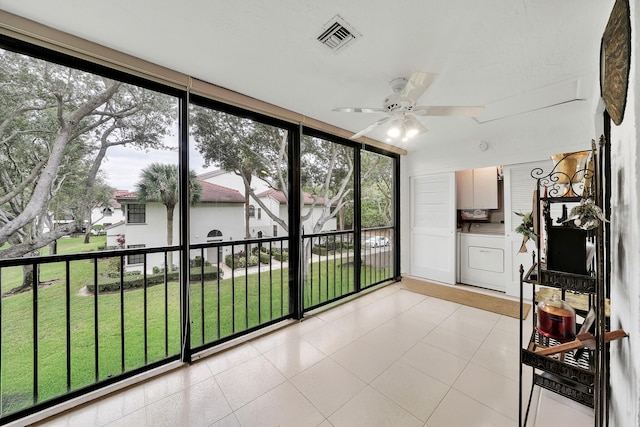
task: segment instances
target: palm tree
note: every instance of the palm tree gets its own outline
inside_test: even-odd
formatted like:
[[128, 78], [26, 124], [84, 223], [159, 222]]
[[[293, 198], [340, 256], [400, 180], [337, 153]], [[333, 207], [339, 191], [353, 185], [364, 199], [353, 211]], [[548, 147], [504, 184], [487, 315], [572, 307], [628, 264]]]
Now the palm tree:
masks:
[[[136, 185], [136, 190], [138, 198], [141, 202], [159, 202], [165, 205], [167, 214], [167, 246], [173, 245], [173, 226], [174, 210], [179, 201], [179, 175], [178, 166], [169, 164], [152, 163], [146, 168], [142, 170], [141, 179]], [[201, 192], [201, 187], [197, 180], [196, 173], [192, 170], [188, 173], [189, 201], [192, 205], [200, 200]], [[168, 254], [168, 268], [172, 270], [173, 262], [173, 255], [170, 251]]]

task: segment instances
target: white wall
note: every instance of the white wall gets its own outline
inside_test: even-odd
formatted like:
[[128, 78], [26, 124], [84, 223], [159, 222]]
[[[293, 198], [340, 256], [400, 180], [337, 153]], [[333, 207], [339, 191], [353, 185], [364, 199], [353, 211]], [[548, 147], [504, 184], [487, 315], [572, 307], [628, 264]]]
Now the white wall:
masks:
[[640, 27], [640, 7], [635, 1], [630, 1], [632, 29], [631, 33], [632, 41], [631, 56], [632, 60], [624, 119], [619, 127], [612, 124], [611, 137], [612, 159], [612, 206], [611, 225], [612, 231], [611, 254], [611, 329], [624, 329], [630, 337], [611, 343], [611, 361], [610, 382], [611, 386], [610, 409], [610, 425], [620, 427], [640, 425], [640, 336], [640, 189], [640, 158], [637, 146], [640, 139], [640, 88], [638, 81], [640, 38], [638, 34]]
[[[411, 270], [409, 253], [411, 213], [410, 208], [409, 181], [411, 177], [498, 165], [505, 166], [544, 160], [551, 162], [549, 155], [558, 153], [591, 149], [591, 139], [597, 138], [599, 130], [595, 130], [594, 115], [597, 105], [597, 99], [592, 101], [579, 101], [560, 105], [500, 120], [509, 122], [509, 126], [498, 133], [497, 123], [491, 122], [477, 125], [477, 135], [474, 139], [440, 144], [435, 141], [428, 141], [428, 132], [425, 141], [421, 141], [422, 145], [412, 149], [408, 147], [408, 155], [401, 158], [401, 234], [402, 238], [401, 257], [401, 272], [406, 275]], [[595, 91], [598, 84], [598, 77], [593, 75], [590, 81], [593, 88], [588, 93]], [[489, 148], [484, 152], [477, 147], [480, 141], [488, 141]], [[505, 268], [517, 268], [517, 266], [508, 266]], [[513, 286], [509, 293], [513, 295]]]
[[[207, 242], [207, 234], [214, 229], [219, 229], [223, 234], [223, 241], [238, 240], [244, 239], [245, 235], [244, 220], [244, 204], [240, 203], [218, 203], [212, 204], [210, 203], [194, 205], [191, 209], [190, 236], [191, 244], [203, 243]], [[174, 228], [178, 227], [178, 222], [176, 221]]]
[[125, 219], [123, 209], [119, 207], [117, 208], [111, 206], [112, 214], [109, 216], [104, 214], [102, 207], [92, 209], [91, 217], [91, 225], [97, 225], [114, 224], [124, 220]]
[[[232, 172], [226, 172], [205, 179], [205, 181], [240, 191], [239, 192], [244, 195], [244, 183], [241, 177]], [[258, 194], [271, 188], [262, 180], [254, 176], [252, 180], [251, 186], [254, 190], [255, 194]]]
[[[207, 242], [207, 234], [215, 228], [223, 232], [222, 241], [239, 240], [244, 239], [244, 205], [240, 203], [226, 203], [206, 204], [202, 203], [191, 208], [190, 238], [192, 244]], [[146, 222], [142, 224], [128, 224], [124, 227], [125, 239], [125, 246], [143, 244], [147, 247], [159, 247], [167, 245], [166, 226], [166, 207], [159, 203], [146, 203]], [[161, 267], [164, 261], [163, 253], [149, 254], [146, 262], [150, 272], [155, 265]], [[179, 244], [179, 204], [174, 210], [173, 245]], [[178, 261], [177, 256], [174, 255], [174, 265]]]

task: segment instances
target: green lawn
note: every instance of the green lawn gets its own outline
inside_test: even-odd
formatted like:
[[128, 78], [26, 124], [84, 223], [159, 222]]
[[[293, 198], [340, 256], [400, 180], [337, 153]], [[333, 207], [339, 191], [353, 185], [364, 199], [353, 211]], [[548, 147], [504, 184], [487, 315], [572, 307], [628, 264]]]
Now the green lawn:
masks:
[[[127, 292], [84, 296], [78, 293], [93, 278], [94, 264], [91, 260], [70, 262], [69, 304], [71, 340], [71, 389], [77, 389], [179, 353], [180, 344], [179, 285], [175, 282]], [[37, 341], [38, 402], [67, 393], [66, 288], [66, 269], [64, 263], [42, 265], [40, 272], [41, 281], [52, 281], [48, 285], [38, 289], [37, 309], [38, 339], [34, 340], [34, 299], [31, 291], [2, 298], [1, 352], [2, 415], [27, 407], [33, 403], [34, 341]], [[192, 349], [289, 314], [288, 268], [257, 274], [190, 284], [191, 340]], [[305, 286], [305, 308], [343, 295], [354, 290], [352, 265], [340, 267], [340, 260], [312, 264], [313, 282]], [[81, 239], [60, 239], [58, 253], [74, 253], [95, 249], [104, 244], [104, 237], [93, 237], [90, 245], [83, 245]], [[21, 268], [4, 268], [1, 274], [3, 292], [20, 285], [22, 276]], [[364, 279], [389, 276], [389, 271], [364, 267], [361, 273]], [[96, 345], [94, 322], [97, 307], [97, 343], [99, 356], [97, 368], [95, 362]], [[108, 260], [99, 260], [98, 272], [106, 268]], [[124, 325], [121, 325], [121, 306], [124, 314]], [[145, 318], [147, 334], [145, 361]], [[121, 347], [124, 335], [124, 353]]]

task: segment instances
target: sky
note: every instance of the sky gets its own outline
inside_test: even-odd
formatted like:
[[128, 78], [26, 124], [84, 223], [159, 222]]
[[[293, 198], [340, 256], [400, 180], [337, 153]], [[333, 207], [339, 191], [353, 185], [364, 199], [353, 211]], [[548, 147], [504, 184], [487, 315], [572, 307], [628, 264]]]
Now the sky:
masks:
[[[101, 165], [101, 171], [106, 172], [107, 182], [116, 189], [134, 191], [137, 182], [139, 181], [142, 169], [153, 163], [178, 164], [178, 153], [177, 144], [175, 138], [165, 140], [165, 144], [173, 147], [171, 151], [167, 150], [154, 150], [142, 151], [129, 147], [117, 146], [109, 148], [106, 156]], [[189, 165], [190, 169], [195, 170], [197, 174], [204, 172], [203, 160], [199, 153], [195, 148], [190, 148]], [[211, 167], [205, 170], [211, 170]]]

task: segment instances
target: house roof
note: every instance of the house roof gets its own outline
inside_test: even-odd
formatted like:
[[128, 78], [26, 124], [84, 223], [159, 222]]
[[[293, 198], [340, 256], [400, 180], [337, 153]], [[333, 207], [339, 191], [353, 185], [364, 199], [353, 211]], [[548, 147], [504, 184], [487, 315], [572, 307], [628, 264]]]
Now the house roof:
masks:
[[243, 195], [239, 191], [226, 187], [200, 180], [199, 182], [202, 188], [202, 193], [200, 198], [200, 202], [231, 202], [244, 203], [245, 199]]
[[118, 199], [120, 195], [129, 193], [129, 190], [115, 189], [114, 192], [114, 196], [109, 201], [110, 205], [116, 209], [121, 207], [120, 203], [116, 200]]
[[122, 200], [137, 200], [137, 193], [133, 191], [125, 190], [116, 190], [116, 193], [114, 197], [117, 201]]
[[125, 222], [126, 221], [122, 220], [121, 221], [114, 223], [104, 227], [105, 230], [109, 230], [120, 226], [125, 224]]
[[[225, 202], [230, 203], [244, 203], [245, 200], [243, 195], [238, 191], [230, 188], [207, 182], [202, 180], [198, 180], [201, 186], [201, 196], [199, 202], [202, 203]], [[116, 194], [116, 198], [122, 201], [128, 200], [133, 201], [137, 200], [137, 194], [138, 193], [124, 190], [118, 190], [122, 192]]]
[[[267, 196], [272, 198], [280, 203], [286, 203], [286, 198], [283, 192], [278, 190], [273, 189], [269, 189], [256, 195], [258, 197], [265, 197]], [[303, 192], [304, 204], [313, 204], [313, 197], [309, 193]], [[324, 197], [317, 197], [317, 203], [324, 203]]]

